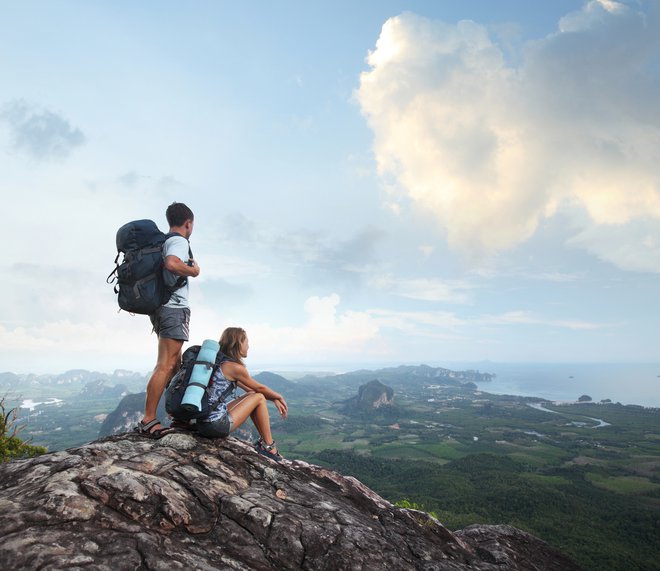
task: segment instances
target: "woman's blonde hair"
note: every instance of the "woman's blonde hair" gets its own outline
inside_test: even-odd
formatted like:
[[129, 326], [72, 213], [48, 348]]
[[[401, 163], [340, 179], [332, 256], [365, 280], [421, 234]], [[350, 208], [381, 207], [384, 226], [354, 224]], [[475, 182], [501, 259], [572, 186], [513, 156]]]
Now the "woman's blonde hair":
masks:
[[244, 329], [237, 327], [230, 327], [225, 329], [221, 335], [219, 342], [221, 350], [226, 356], [240, 364], [244, 364], [242, 358], [240, 347], [241, 342], [245, 339], [247, 335]]

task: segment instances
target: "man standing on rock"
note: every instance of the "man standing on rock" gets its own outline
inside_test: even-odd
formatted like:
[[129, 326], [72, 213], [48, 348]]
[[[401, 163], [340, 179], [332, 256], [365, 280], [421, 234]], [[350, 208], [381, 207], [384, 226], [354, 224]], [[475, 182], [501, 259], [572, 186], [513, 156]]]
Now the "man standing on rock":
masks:
[[193, 259], [188, 240], [193, 232], [194, 214], [185, 204], [174, 202], [166, 209], [166, 216], [169, 226], [169, 236], [163, 245], [163, 266], [164, 280], [167, 286], [173, 289], [170, 299], [154, 313], [150, 317], [154, 331], [158, 336], [158, 353], [156, 365], [147, 385], [147, 389], [144, 416], [135, 429], [137, 433], [152, 438], [160, 438], [171, 431], [167, 428], [163, 428], [157, 418], [156, 410], [165, 387], [180, 366], [181, 360], [181, 352], [184, 341], [188, 341], [190, 315], [188, 278], [198, 276], [200, 272], [199, 264]]

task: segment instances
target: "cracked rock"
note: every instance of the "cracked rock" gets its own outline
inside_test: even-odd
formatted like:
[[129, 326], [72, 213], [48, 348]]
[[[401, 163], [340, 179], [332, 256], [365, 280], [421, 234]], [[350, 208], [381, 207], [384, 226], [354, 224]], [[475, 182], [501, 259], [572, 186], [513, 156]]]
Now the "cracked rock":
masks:
[[471, 526], [454, 534], [425, 513], [395, 507], [355, 479], [302, 462], [273, 463], [236, 438], [210, 440], [188, 434], [173, 434], [156, 441], [129, 434], [112, 436], [77, 448], [0, 465], [0, 569], [178, 570], [213, 570], [222, 569], [269, 570], [291, 569], [320, 570], [432, 570], [436, 571], [483, 570], [578, 571], [578, 567], [558, 551], [537, 538], [509, 526]]

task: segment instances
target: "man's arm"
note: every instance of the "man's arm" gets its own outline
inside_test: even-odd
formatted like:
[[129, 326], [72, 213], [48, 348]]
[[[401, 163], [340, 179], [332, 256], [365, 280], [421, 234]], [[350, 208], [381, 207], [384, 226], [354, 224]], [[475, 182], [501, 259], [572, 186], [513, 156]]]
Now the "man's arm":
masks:
[[197, 263], [194, 259], [191, 259], [192, 265], [189, 266], [178, 257], [174, 255], [165, 256], [164, 264], [164, 268], [176, 275], [184, 277], [196, 277], [200, 274], [200, 269]]

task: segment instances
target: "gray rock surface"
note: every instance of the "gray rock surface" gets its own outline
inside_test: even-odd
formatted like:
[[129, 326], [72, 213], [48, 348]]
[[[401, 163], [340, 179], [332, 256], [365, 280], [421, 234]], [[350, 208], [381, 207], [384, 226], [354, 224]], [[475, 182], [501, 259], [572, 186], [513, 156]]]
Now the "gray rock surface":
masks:
[[537, 538], [509, 526], [473, 526], [454, 534], [425, 513], [395, 507], [356, 480], [320, 467], [298, 462], [277, 463], [256, 454], [249, 445], [236, 439], [208, 440], [189, 434], [173, 434], [156, 441], [133, 435], [113, 436], [78, 448], [0, 465], [0, 565], [1, 569], [198, 570], [232, 569], [255, 570], [298, 569], [321, 570], [546, 570], [569, 571], [578, 569], [568, 558]]

